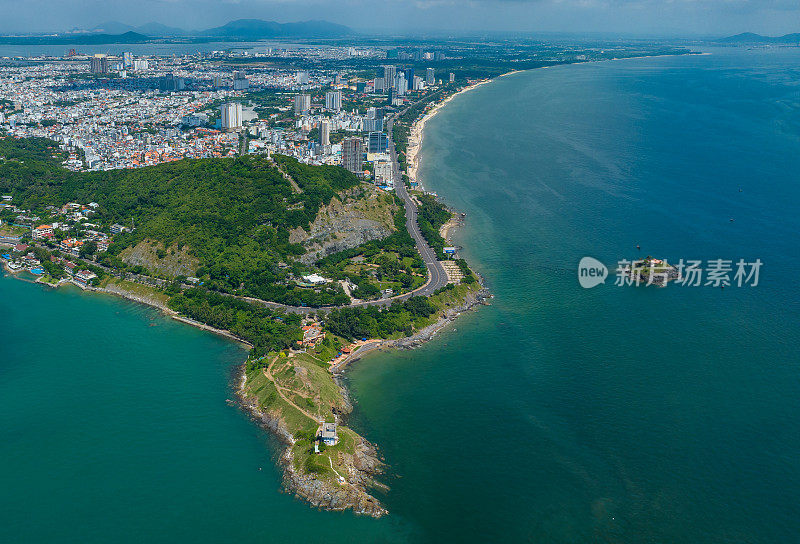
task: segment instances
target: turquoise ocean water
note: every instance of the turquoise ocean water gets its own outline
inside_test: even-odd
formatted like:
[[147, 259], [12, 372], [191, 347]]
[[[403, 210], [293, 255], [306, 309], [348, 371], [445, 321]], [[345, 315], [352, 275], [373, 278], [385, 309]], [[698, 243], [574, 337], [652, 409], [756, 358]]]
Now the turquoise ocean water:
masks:
[[[800, 247], [800, 50], [751, 51], [718, 49], [705, 56], [653, 58], [558, 67], [511, 75], [452, 100], [427, 126], [420, 172], [428, 187], [469, 216], [455, 239], [496, 296], [493, 305], [465, 316], [420, 350], [375, 354], [354, 365], [347, 379], [357, 405], [352, 424], [378, 446], [390, 467], [384, 501], [393, 515], [379, 521], [313, 510], [280, 491], [280, 474], [274, 463], [276, 444], [230, 404], [232, 371], [245, 352], [228, 341], [163, 318], [149, 309], [116, 299], [0, 278], [0, 313], [3, 330], [0, 369], [0, 542], [123, 542], [792, 542], [800, 531], [800, 355], [800, 289], [795, 278]], [[581, 257], [592, 256], [607, 264], [648, 254], [670, 259], [762, 259], [758, 287], [614, 287], [613, 280], [589, 290], [579, 287], [575, 270]]]

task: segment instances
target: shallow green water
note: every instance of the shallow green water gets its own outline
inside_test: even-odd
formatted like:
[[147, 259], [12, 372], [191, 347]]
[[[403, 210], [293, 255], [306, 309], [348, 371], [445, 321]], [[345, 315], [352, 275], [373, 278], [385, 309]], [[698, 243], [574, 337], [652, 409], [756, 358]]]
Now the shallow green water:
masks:
[[229, 405], [235, 370], [247, 353], [229, 341], [163, 317], [152, 309], [108, 296], [81, 293], [76, 287], [56, 290], [3, 276], [0, 280], [0, 314], [3, 328], [0, 384], [0, 542], [321, 542], [321, 534], [330, 533], [329, 542], [348, 542], [357, 537], [372, 540], [392, 525], [343, 514], [318, 512], [280, 491], [280, 476], [273, 458], [277, 445], [235, 406]]
[[[391, 470], [384, 500], [393, 515], [380, 521], [314, 510], [280, 491], [280, 474], [274, 463], [275, 443], [229, 403], [233, 373], [245, 352], [225, 340], [164, 318], [152, 310], [116, 299], [0, 278], [0, 434], [0, 542], [792, 542], [800, 530], [800, 422], [799, 300], [796, 272], [800, 229], [800, 54], [790, 50], [764, 53], [720, 50], [710, 56], [633, 60], [541, 70], [510, 76], [454, 99], [427, 127], [421, 172], [428, 186], [468, 215], [466, 227], [456, 235], [470, 261], [489, 279], [494, 305], [463, 317], [431, 343], [412, 352], [376, 354], [358, 363], [347, 377], [358, 405], [352, 424], [380, 447]], [[640, 252], [676, 259], [763, 259], [761, 283], [756, 289], [578, 287], [577, 260], [589, 254], [607, 263], [638, 256]]]

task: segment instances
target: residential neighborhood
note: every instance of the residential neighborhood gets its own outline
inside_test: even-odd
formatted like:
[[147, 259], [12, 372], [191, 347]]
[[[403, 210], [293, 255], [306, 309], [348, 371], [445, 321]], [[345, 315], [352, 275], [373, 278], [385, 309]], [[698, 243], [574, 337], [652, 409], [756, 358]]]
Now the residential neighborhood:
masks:
[[[45, 218], [34, 215], [31, 211], [17, 207], [10, 196], [4, 196], [0, 206], [0, 246], [5, 248], [0, 258], [8, 271], [15, 273], [26, 271], [34, 275], [55, 280], [62, 278], [83, 287], [93, 285], [98, 278], [98, 266], [93, 261], [95, 256], [107, 251], [115, 235], [132, 229], [119, 225], [103, 225], [89, 221], [100, 206], [96, 201], [85, 204], [71, 202], [60, 207], [50, 206], [46, 208], [49, 215]], [[91, 262], [82, 268], [78, 263]]]

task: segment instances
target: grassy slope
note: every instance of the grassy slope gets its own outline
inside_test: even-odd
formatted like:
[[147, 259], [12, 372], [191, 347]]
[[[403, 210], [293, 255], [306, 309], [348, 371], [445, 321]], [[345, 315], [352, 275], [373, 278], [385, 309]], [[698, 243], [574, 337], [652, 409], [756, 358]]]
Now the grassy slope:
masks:
[[[338, 453], [352, 454], [360, 437], [350, 429], [340, 425], [338, 431], [340, 439], [338, 445], [331, 447], [322, 447], [321, 455], [314, 454], [314, 440], [319, 424], [287, 402], [279, 395], [275, 385], [264, 373], [262, 368], [248, 366], [245, 393], [256, 398], [260, 410], [282, 420], [296, 442], [291, 446], [294, 468], [301, 473], [312, 474], [321, 479], [335, 481], [338, 475], [331, 469], [331, 463], [339, 474], [346, 475], [348, 471], [340, 462]], [[345, 410], [346, 405], [341, 391], [335, 383], [329, 371], [319, 365], [320, 361], [309, 355], [302, 355], [294, 357], [280, 356], [275, 367], [282, 368], [274, 377], [279, 385], [291, 387], [295, 394], [291, 395], [292, 402], [327, 421], [333, 421], [332, 406]], [[269, 354], [268, 359], [274, 358], [276, 354]]]

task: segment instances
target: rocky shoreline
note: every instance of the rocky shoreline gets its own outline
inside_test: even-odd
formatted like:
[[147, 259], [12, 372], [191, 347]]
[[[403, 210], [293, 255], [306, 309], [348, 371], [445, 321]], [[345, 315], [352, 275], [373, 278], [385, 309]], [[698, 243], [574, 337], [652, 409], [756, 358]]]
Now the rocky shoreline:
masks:
[[[240, 406], [257, 424], [277, 437], [284, 444], [284, 450], [280, 457], [280, 464], [283, 468], [282, 486], [288, 492], [316, 507], [326, 510], [339, 511], [350, 509], [357, 514], [379, 518], [389, 513], [376, 498], [367, 492], [368, 488], [389, 489], [375, 480], [383, 472], [384, 464], [378, 457], [376, 448], [360, 436], [353, 455], [340, 453], [340, 459], [347, 468], [347, 482], [343, 484], [321, 479], [311, 474], [302, 473], [295, 469], [292, 450], [295, 440], [282, 419], [274, 414], [261, 410], [255, 398], [246, 393], [246, 365], [242, 365], [240, 383], [237, 392], [237, 396]], [[347, 395], [346, 389], [342, 388], [343, 394]]]
[[[347, 484], [343, 485], [300, 472], [295, 469], [291, 449], [295, 442], [284, 421], [278, 416], [260, 409], [255, 398], [247, 393], [246, 365], [242, 365], [237, 395], [241, 407], [254, 421], [279, 438], [285, 448], [279, 459], [284, 471], [282, 483], [285, 490], [321, 509], [339, 511], [350, 509], [355, 513], [378, 518], [389, 513], [386, 509], [367, 489], [374, 488], [389, 490], [375, 479], [384, 472], [384, 464], [379, 457], [375, 446], [360, 436], [353, 455], [340, 454], [340, 459], [347, 468]], [[492, 296], [481, 280], [481, 289], [468, 294], [462, 303], [455, 307], [448, 309], [438, 321], [418, 331], [409, 337], [372, 343], [358, 350], [332, 370], [335, 381], [345, 399], [349, 398], [349, 393], [341, 379], [346, 366], [360, 359], [366, 353], [379, 348], [414, 349], [433, 339], [437, 333], [464, 313], [483, 305], [489, 305], [488, 301]]]
[[[235, 392], [239, 406], [256, 423], [279, 439], [284, 446], [278, 462], [283, 469], [282, 486], [284, 490], [320, 509], [334, 511], [352, 510], [356, 514], [379, 518], [389, 513], [379, 500], [369, 493], [367, 489], [389, 489], [375, 479], [384, 471], [384, 464], [379, 457], [376, 446], [354, 432], [357, 441], [352, 453], [339, 452], [337, 462], [346, 468], [346, 478], [324, 479], [297, 469], [292, 449], [296, 441], [285, 421], [277, 414], [262, 410], [256, 397], [247, 391], [247, 361], [240, 366], [238, 387]], [[462, 314], [488, 302], [492, 296], [484, 284], [484, 279], [479, 276], [480, 290], [469, 292], [457, 306], [447, 308], [437, 321], [404, 338], [389, 340], [379, 340], [363, 346], [331, 368], [334, 380], [345, 400], [349, 399], [349, 394], [341, 378], [345, 368], [371, 350], [385, 348], [414, 349], [433, 339], [436, 334]], [[198, 328], [224, 336], [248, 346], [252, 346], [228, 331], [217, 329], [180, 315], [157, 298], [132, 292], [119, 285], [112, 284], [102, 287], [76, 285], [85, 290], [111, 294], [156, 308], [172, 318]], [[416, 154], [420, 146], [425, 122], [434, 116], [442, 106], [456, 95], [470, 90], [485, 82], [469, 86], [439, 103], [425, 116], [414, 125], [418, 138], [411, 155]], [[463, 222], [455, 215], [443, 226], [446, 235]], [[61, 280], [55, 287], [63, 283], [75, 283]], [[338, 414], [341, 419], [347, 414]]]
[[356, 351], [348, 358], [338, 363], [332, 371], [335, 375], [341, 375], [349, 364], [356, 362], [364, 355], [377, 349], [392, 348], [407, 350], [414, 349], [421, 346], [435, 337], [437, 333], [449, 324], [455, 321], [461, 314], [473, 310], [478, 306], [490, 305], [489, 300], [494, 297], [484, 285], [483, 278], [479, 278], [481, 289], [473, 293], [469, 293], [460, 305], [448, 309], [438, 321], [421, 329], [408, 337], [390, 340], [383, 340], [366, 345]]
[[[320, 479], [312, 475], [300, 472], [295, 468], [291, 448], [296, 441], [282, 419], [260, 409], [255, 399], [246, 393], [246, 363], [241, 365], [239, 385], [236, 392], [239, 405], [254, 421], [277, 437], [285, 446], [279, 462], [284, 471], [282, 482], [284, 489], [312, 505], [325, 510], [340, 511], [351, 509], [354, 513], [378, 518], [388, 514], [388, 510], [366, 489], [375, 488], [388, 491], [388, 487], [375, 479], [384, 472], [384, 464], [379, 457], [375, 446], [359, 435], [354, 454], [340, 453], [340, 460], [347, 468], [347, 483], [343, 484]], [[348, 391], [341, 381], [341, 374], [347, 365], [360, 359], [363, 354], [376, 348], [414, 349], [433, 339], [439, 331], [463, 313], [481, 305], [486, 305], [492, 296], [483, 284], [483, 278], [479, 278], [482, 289], [468, 294], [460, 305], [448, 309], [438, 321], [405, 338], [376, 342], [358, 350], [332, 370], [334, 380], [346, 400], [350, 397]], [[109, 294], [156, 308], [172, 318], [198, 328], [224, 336], [248, 346], [247, 342], [230, 333], [181, 316], [157, 298], [134, 293], [114, 284], [103, 287], [83, 286], [68, 280], [61, 280], [55, 284], [39, 282], [54, 288], [64, 284], [74, 285], [86, 291]]]

